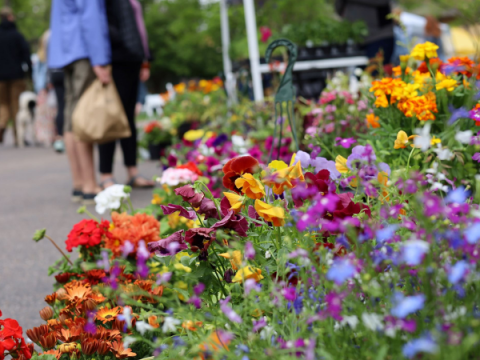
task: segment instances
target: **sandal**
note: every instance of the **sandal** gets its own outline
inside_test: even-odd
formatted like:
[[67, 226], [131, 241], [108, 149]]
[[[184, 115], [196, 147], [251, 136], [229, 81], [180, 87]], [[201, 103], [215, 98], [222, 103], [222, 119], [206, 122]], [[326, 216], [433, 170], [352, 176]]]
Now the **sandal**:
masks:
[[112, 183], [112, 185], [113, 185], [117, 184], [116, 180], [112, 177], [110, 178], [108, 178], [100, 182], [99, 186], [100, 186], [102, 190], [106, 190], [105, 189], [110, 186], [106, 186], [107, 184]]
[[96, 204], [94, 199], [97, 195], [96, 193], [86, 194], [84, 192], [82, 200], [82, 205], [87, 206], [91, 205], [95, 205]]
[[138, 179], [142, 179], [146, 181], [146, 182], [150, 182], [149, 180], [144, 177], [140, 175], [135, 175], [137, 176], [132, 177], [128, 183], [126, 184], [129, 186], [133, 188], [145, 189], [149, 189], [154, 187], [155, 185], [155, 183], [153, 182], [142, 185], [139, 185], [137, 182]]
[[83, 192], [80, 190], [78, 190], [74, 189], [73, 191], [72, 189], [71, 201], [75, 203], [81, 202], [83, 198]]

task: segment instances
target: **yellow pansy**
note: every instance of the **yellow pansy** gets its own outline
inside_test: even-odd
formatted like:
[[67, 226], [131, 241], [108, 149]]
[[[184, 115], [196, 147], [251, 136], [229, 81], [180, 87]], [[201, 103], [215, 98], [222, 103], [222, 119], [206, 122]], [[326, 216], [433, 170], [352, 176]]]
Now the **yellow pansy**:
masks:
[[284, 208], [280, 207], [275, 207], [259, 200], [256, 200], [254, 207], [260, 217], [261, 217], [267, 221], [273, 223], [273, 225], [278, 227], [285, 225], [285, 213]]
[[261, 269], [252, 267], [250, 266], [246, 266], [238, 271], [235, 276], [232, 280], [232, 283], [241, 283], [246, 280], [249, 279], [253, 279], [258, 282], [264, 278], [261, 274]]
[[185, 133], [183, 138], [188, 141], [190, 141], [192, 142], [202, 138], [205, 134], [204, 130], [190, 130]]
[[244, 197], [237, 194], [228, 192], [223, 192], [224, 196], [228, 199], [229, 202], [231, 207], [230, 210], [232, 210], [236, 213], [238, 213], [240, 210], [243, 204]]
[[[394, 149], [401, 149], [406, 148], [406, 145], [418, 135], [416, 135], [408, 136], [405, 131], [402, 130], [397, 133], [397, 138], [394, 143]], [[415, 145], [411, 144], [409, 145], [412, 147]]]
[[432, 146], [438, 144], [440, 144], [441, 143], [441, 139], [437, 138], [434, 136], [433, 135], [430, 142]]
[[[177, 288], [182, 290], [186, 290], [188, 289], [188, 285], [184, 282], [182, 281], [178, 281], [174, 284], [174, 288]], [[179, 299], [183, 301], [185, 300], [185, 297], [181, 294], [178, 292], [177, 291], [178, 297]]]
[[339, 171], [341, 173], [347, 173], [349, 170], [347, 166], [347, 159], [340, 155], [338, 155], [335, 160], [335, 164], [337, 171]]
[[167, 215], [167, 222], [170, 228], [173, 229], [177, 228], [178, 225], [180, 221], [180, 217], [179, 212], [175, 212], [175, 213]]
[[178, 263], [176, 264], [174, 264], [174, 268], [178, 270], [182, 270], [186, 272], [186, 273], [190, 273], [192, 270], [191, 268], [183, 265], [184, 264]]
[[437, 52], [437, 51], [439, 47], [435, 44], [427, 41], [423, 44], [417, 44], [412, 51], [410, 55], [412, 57], [416, 59], [417, 60], [425, 60], [425, 58], [434, 58], [438, 57]]
[[264, 180], [264, 183], [272, 188], [272, 190], [275, 194], [280, 195], [284, 192], [285, 187], [292, 189], [296, 185], [295, 181], [305, 181], [300, 162], [297, 162], [295, 165], [279, 170], [272, 174], [272, 178]]
[[239, 178], [235, 180], [235, 186], [240, 189], [245, 195], [251, 199], [259, 199], [265, 196], [265, 192], [264, 188], [262, 184], [259, 180], [255, 179], [253, 175], [249, 173], [245, 173]]
[[153, 205], [161, 205], [163, 201], [163, 198], [158, 195], [159, 194], [154, 193], [152, 198], [151, 203]]
[[184, 257], [190, 257], [192, 256], [187, 253], [189, 252], [183, 251], [181, 252], [180, 252], [175, 255], [175, 259], [177, 262], [182, 261], [180, 260]]
[[238, 270], [238, 268], [240, 268], [242, 264], [242, 255], [241, 251], [237, 250], [234, 251], [230, 253], [223, 253], [218, 255], [220, 256], [230, 260], [231, 265], [233, 270]]
[[441, 82], [436, 84], [436, 89], [438, 90], [445, 89], [448, 91], [453, 91], [457, 86], [458, 85], [456, 80], [447, 78], [447, 79], [442, 80]]
[[274, 160], [267, 166], [270, 168], [278, 171], [283, 169], [288, 168], [288, 166], [285, 162], [278, 160]]
[[291, 156], [291, 160], [289, 166], [293, 166], [295, 162], [296, 157], [296, 153], [293, 153], [292, 158]]

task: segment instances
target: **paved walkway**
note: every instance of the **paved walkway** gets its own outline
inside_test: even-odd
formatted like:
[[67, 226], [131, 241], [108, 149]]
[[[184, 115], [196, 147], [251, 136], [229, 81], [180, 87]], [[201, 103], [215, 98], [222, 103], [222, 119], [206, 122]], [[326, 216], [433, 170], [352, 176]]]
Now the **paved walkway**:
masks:
[[[61, 256], [47, 239], [36, 244], [31, 238], [36, 229], [46, 228], [49, 235], [62, 247], [72, 226], [83, 217], [75, 212], [79, 206], [70, 202], [71, 183], [66, 156], [57, 154], [51, 149], [35, 148], [17, 149], [8, 144], [0, 146], [0, 307], [4, 317], [12, 317], [18, 320], [24, 331], [42, 323], [38, 313], [45, 305], [44, 297], [52, 292], [53, 277], [47, 275], [48, 267]], [[133, 206], [142, 207], [149, 203], [151, 198], [151, 190], [134, 190], [132, 196]], [[140, 163], [140, 172], [148, 178], [159, 173], [157, 164], [153, 162]], [[126, 177], [121, 154], [117, 153], [115, 171], [117, 181], [125, 181]]]

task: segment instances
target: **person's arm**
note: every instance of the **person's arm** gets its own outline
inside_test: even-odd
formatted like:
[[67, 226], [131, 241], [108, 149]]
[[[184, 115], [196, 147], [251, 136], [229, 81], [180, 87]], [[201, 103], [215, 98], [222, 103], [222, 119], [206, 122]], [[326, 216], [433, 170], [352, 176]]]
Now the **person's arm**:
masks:
[[82, 32], [89, 56], [90, 61], [93, 67], [98, 66], [105, 66], [111, 64], [111, 47], [109, 37], [108, 26], [105, 5], [105, 0], [77, 0], [81, 13], [81, 24]]

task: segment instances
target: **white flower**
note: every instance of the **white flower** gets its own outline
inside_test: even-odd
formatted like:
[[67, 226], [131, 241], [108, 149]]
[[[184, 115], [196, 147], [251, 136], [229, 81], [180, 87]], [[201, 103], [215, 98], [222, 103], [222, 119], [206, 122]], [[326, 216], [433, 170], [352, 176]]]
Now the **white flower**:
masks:
[[383, 330], [384, 326], [382, 321], [383, 317], [380, 315], [373, 313], [363, 313], [362, 316], [362, 320], [365, 327], [373, 331], [382, 330]]
[[437, 146], [439, 147], [433, 150], [437, 155], [437, 157], [441, 160], [450, 160], [454, 156], [452, 152], [447, 148], [441, 148], [441, 146], [439, 145]]
[[243, 137], [241, 136], [236, 135], [232, 135], [232, 143], [234, 150], [241, 154], [243, 154], [247, 152], [246, 145], [246, 143]]
[[363, 74], [363, 70], [360, 68], [355, 68], [354, 73], [355, 75], [359, 77]]
[[176, 186], [180, 184], [192, 182], [196, 181], [198, 179], [198, 175], [190, 170], [184, 169], [169, 168], [164, 171], [160, 180], [159, 180], [161, 184], [165, 184], [169, 186]]
[[272, 326], [266, 325], [260, 332], [260, 337], [262, 340], [269, 339], [274, 335], [277, 334], [274, 330]]
[[129, 348], [132, 343], [136, 342], [136, 338], [135, 338], [131, 336], [126, 336], [123, 340], [123, 346], [125, 349]]
[[131, 195], [125, 192], [125, 185], [116, 184], [109, 187], [102, 191], [94, 198], [96, 205], [95, 209], [98, 214], [104, 214], [106, 210], [116, 210], [120, 208], [122, 200], [127, 198]]
[[470, 144], [473, 134], [472, 130], [469, 130], [465, 131], [459, 131], [455, 136], [455, 140], [463, 144]]
[[143, 334], [147, 331], [153, 330], [153, 327], [149, 324], [144, 321], [137, 321], [136, 323], [136, 327], [137, 331], [141, 333], [141, 335], [145, 335]]
[[265, 258], [268, 259], [271, 257], [271, 253], [267, 250], [265, 253]]
[[421, 129], [415, 129], [416, 134], [420, 135], [414, 138], [414, 145], [419, 148], [424, 152], [429, 149], [430, 145], [431, 139], [430, 133], [431, 125], [432, 124], [428, 123]]
[[180, 320], [178, 320], [172, 317], [169, 316], [164, 319], [164, 324], [163, 322], [162, 329], [163, 333], [174, 332], [176, 331], [176, 326], [180, 324], [181, 323]]
[[343, 316], [343, 321], [342, 319], [341, 324], [342, 326], [349, 325], [354, 331], [359, 322], [358, 317], [354, 315], [351, 316]]
[[119, 319], [125, 321], [129, 329], [131, 327], [131, 323], [132, 319], [131, 314], [132, 316], [132, 311], [130, 307], [124, 307], [122, 315], [118, 316]]

